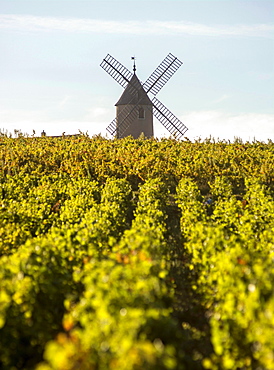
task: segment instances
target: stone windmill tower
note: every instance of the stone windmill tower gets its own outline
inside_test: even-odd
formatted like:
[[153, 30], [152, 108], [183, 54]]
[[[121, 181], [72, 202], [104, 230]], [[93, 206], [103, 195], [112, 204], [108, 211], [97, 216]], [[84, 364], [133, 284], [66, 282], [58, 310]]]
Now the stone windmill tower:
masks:
[[[103, 60], [100, 66], [116, 80], [125, 90], [116, 104], [116, 117], [106, 129], [112, 135], [118, 138], [122, 138], [130, 135], [137, 139], [142, 133], [146, 137], [153, 137], [153, 115], [158, 119], [169, 132], [177, 138], [180, 139], [187, 130], [187, 127], [164, 106], [155, 96], [183, 63], [170, 53], [165, 58], [146, 81], [144, 84], [137, 78], [136, 72], [135, 57], [134, 60], [133, 73], [131, 72], [114, 58], [108, 54]], [[154, 97], [150, 99], [147, 93], [151, 93]]]
[[[153, 105], [147, 94], [144, 89], [136, 74], [136, 70], [135, 59], [133, 69], [134, 73], [123, 93], [117, 103], [115, 104], [116, 108], [117, 132], [117, 136], [120, 138], [125, 137], [130, 135], [134, 138], [138, 138], [142, 133], [146, 137], [153, 137], [153, 113], [152, 111]], [[121, 130], [118, 128], [122, 126], [123, 121], [127, 119], [128, 107], [132, 112], [131, 123], [125, 130]], [[133, 110], [136, 105], [138, 106], [138, 109]]]

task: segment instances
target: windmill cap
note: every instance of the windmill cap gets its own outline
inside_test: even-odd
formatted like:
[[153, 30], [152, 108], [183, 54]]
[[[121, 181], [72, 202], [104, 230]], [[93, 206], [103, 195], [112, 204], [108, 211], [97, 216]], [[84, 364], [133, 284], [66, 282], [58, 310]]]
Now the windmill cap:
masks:
[[135, 73], [132, 77], [120, 98], [116, 104], [115, 105], [115, 106], [122, 105], [134, 105], [138, 104], [143, 105], [152, 105], [152, 103]]

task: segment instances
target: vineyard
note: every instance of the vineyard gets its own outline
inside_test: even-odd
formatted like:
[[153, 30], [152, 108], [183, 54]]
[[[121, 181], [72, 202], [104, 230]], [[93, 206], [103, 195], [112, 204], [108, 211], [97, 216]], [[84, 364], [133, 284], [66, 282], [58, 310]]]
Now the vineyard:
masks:
[[274, 370], [274, 147], [273, 143], [216, 142], [209, 140], [202, 142], [179, 141], [171, 139], [136, 139], [128, 138], [116, 140], [81, 135], [76, 137], [49, 138], [21, 137], [16, 138], [0, 137], [0, 363], [2, 370], [152, 370], [170, 369], [199, 370], [205, 369], [220, 370]]

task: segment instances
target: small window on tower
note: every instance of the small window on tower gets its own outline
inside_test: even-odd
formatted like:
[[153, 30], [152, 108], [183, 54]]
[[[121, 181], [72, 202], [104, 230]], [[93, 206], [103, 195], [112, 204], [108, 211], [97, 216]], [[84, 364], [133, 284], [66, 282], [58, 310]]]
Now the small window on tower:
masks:
[[145, 111], [143, 107], [139, 107], [139, 119], [144, 119], [145, 117]]

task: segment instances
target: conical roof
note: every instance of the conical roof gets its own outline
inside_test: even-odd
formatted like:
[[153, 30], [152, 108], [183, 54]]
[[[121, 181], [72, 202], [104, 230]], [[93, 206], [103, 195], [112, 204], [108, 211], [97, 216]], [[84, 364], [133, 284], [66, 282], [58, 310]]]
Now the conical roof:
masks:
[[143, 88], [138, 78], [135, 73], [134, 73], [131, 79], [120, 98], [116, 104], [115, 105], [115, 106], [122, 105], [134, 105], [138, 104], [143, 105], [152, 105], [152, 104], [147, 94]]

